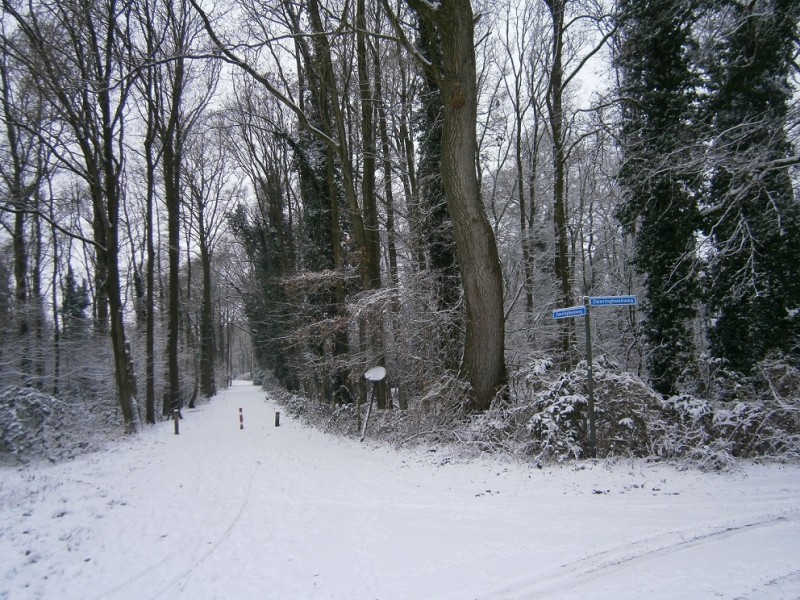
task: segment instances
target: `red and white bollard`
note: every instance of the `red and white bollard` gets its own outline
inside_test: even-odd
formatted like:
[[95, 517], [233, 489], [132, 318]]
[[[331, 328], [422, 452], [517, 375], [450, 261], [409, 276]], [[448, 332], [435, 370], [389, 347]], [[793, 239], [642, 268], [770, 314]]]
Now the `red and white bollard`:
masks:
[[239, 410], [239, 414], [240, 430], [244, 429], [243, 428], [243, 416], [242, 409], [240, 406]]

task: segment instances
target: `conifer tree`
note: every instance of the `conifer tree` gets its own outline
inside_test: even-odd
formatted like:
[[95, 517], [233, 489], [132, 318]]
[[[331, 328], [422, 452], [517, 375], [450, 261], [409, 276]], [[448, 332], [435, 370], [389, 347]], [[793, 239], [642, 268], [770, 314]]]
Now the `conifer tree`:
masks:
[[64, 277], [62, 292], [62, 304], [61, 308], [62, 324], [62, 335], [65, 340], [75, 340], [84, 336], [87, 331], [87, 320], [85, 311], [91, 304], [85, 280], [78, 284], [72, 267], [68, 266], [67, 272]]
[[681, 374], [693, 357], [692, 319], [695, 315], [697, 288], [694, 273], [695, 233], [698, 226], [697, 200], [693, 190], [695, 177], [685, 154], [690, 151], [695, 115], [696, 84], [690, 59], [692, 43], [691, 26], [694, 18], [693, 3], [682, 0], [623, 0], [619, 7], [619, 53], [616, 60], [621, 72], [622, 139], [623, 165], [619, 176], [626, 198], [618, 216], [635, 236], [637, 268], [644, 274], [646, 294], [644, 334], [649, 346], [649, 374], [655, 389], [665, 394], [675, 393]]
[[272, 370], [278, 380], [290, 389], [294, 387], [293, 371], [290, 363], [292, 352], [286, 341], [292, 322], [287, 310], [287, 299], [280, 280], [286, 273], [286, 254], [289, 249], [281, 246], [279, 236], [275, 233], [280, 224], [274, 225], [251, 214], [244, 206], [240, 205], [230, 217], [231, 227], [254, 267], [254, 286], [243, 294], [244, 309], [251, 326], [253, 345], [259, 366]]

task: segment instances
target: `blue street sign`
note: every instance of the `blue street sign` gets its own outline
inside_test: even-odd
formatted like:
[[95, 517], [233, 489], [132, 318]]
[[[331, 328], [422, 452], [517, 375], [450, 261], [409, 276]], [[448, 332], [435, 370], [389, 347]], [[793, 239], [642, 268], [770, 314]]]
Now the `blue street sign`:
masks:
[[587, 312], [585, 306], [574, 306], [576, 307], [571, 307], [557, 310], [553, 311], [553, 319], [561, 319], [581, 316], [585, 316]]
[[600, 297], [590, 297], [590, 306], [628, 306], [637, 304], [636, 296], [602, 296]]

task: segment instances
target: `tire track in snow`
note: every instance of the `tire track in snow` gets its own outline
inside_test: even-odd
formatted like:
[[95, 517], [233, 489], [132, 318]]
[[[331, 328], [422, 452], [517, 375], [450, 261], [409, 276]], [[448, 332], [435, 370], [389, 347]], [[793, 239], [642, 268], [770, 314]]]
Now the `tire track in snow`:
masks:
[[[114, 597], [125, 592], [130, 589], [141, 589], [141, 581], [150, 579], [152, 574], [171, 569], [174, 562], [180, 561], [186, 551], [190, 551], [195, 544], [195, 539], [180, 544], [180, 549], [159, 557], [112, 587], [93, 597], [93, 600], [103, 600]], [[195, 488], [198, 488], [197, 482], [205, 478], [206, 472], [204, 461], [197, 461], [194, 473]], [[208, 451], [217, 452], [220, 446], [218, 438], [212, 437], [210, 442], [214, 445]], [[202, 521], [207, 521], [211, 516], [211, 511], [205, 511]], [[142, 468], [147, 469], [156, 468], [152, 462]], [[163, 590], [157, 594], [163, 594]]]
[[789, 599], [795, 599], [799, 597], [800, 583], [800, 570], [794, 570], [784, 575], [772, 578], [759, 587], [752, 590], [741, 596], [737, 596], [734, 600], [760, 600], [784, 598]]
[[[177, 587], [178, 594], [182, 594], [191, 582], [191, 576], [207, 560], [229, 539], [236, 528], [249, 504], [252, 493], [253, 482], [262, 465], [262, 460], [256, 460], [247, 480], [239, 507], [235, 515], [223, 532], [202, 552], [193, 554], [188, 566], [180, 571], [174, 576], [157, 592], [152, 596], [153, 600], [163, 597], [169, 591]], [[253, 439], [238, 440], [239, 445], [243, 442], [249, 453], [253, 453], [254, 449], [252, 445]], [[247, 407], [253, 412], [265, 412], [262, 405], [258, 402]], [[225, 446], [235, 454], [244, 451], [237, 445]], [[216, 454], [221, 451], [222, 446], [220, 437], [215, 437]], [[206, 474], [201, 460], [198, 466], [198, 473]], [[227, 395], [218, 401], [222, 404], [229, 400]], [[169, 598], [177, 597], [177, 594], [169, 594]], [[264, 420], [266, 416], [262, 414], [260, 420]], [[239, 397], [239, 404], [243, 403]], [[233, 455], [228, 458], [233, 460]], [[257, 396], [261, 397], [260, 391]]]
[[[157, 573], [177, 571], [157, 592], [139, 592], [145, 597], [156, 599], [163, 596], [178, 583], [180, 592], [189, 584], [191, 573], [214, 553], [225, 540], [229, 538], [247, 507], [253, 481], [261, 465], [261, 461], [257, 461], [247, 480], [247, 485], [240, 504], [235, 515], [224, 531], [203, 552], [199, 551], [197, 537], [180, 544], [180, 548], [160, 557], [121, 582], [97, 596], [94, 600], [103, 600], [114, 597], [132, 597], [125, 594], [131, 590], [143, 589], [141, 583], [146, 580], [158, 579]], [[204, 483], [211, 477], [206, 462], [198, 459], [195, 464], [193, 483], [193, 490], [198, 491], [204, 487]], [[204, 439], [206, 452], [212, 455], [220, 453], [223, 447], [220, 435]], [[218, 510], [207, 507], [199, 522], [206, 523], [212, 521]], [[224, 395], [215, 401], [221, 404], [227, 399]], [[201, 413], [210, 407], [204, 407], [196, 412]]]
[[190, 561], [190, 566], [176, 574], [163, 588], [152, 596], [153, 600], [160, 598], [176, 585], [181, 594], [186, 588], [190, 582], [192, 573], [202, 565], [226, 540], [230, 538], [231, 534], [240, 521], [243, 514], [249, 503], [250, 494], [255, 476], [262, 462], [258, 461], [249, 478], [243, 498], [243, 500], [236, 514], [228, 526], [223, 532], [196, 560]]
[[[531, 598], [563, 597], [564, 589], [582, 584], [604, 575], [619, 567], [653, 558], [677, 553], [690, 548], [717, 541], [729, 536], [743, 535], [757, 529], [772, 527], [783, 523], [798, 521], [800, 510], [792, 509], [781, 513], [766, 515], [760, 518], [728, 523], [708, 529], [700, 533], [693, 533], [697, 530], [672, 531], [620, 545], [562, 565], [557, 570], [480, 596], [481, 600], [521, 600]], [[793, 577], [797, 572], [786, 575], [780, 579]]]

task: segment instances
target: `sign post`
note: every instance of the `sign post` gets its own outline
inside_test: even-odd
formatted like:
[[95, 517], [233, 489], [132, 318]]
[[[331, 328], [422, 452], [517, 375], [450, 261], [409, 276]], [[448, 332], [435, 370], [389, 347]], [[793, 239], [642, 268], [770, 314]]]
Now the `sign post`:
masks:
[[368, 424], [374, 400], [377, 385], [386, 378], [386, 369], [381, 366], [374, 367], [365, 372], [363, 376], [364, 380], [372, 383], [372, 390], [369, 404], [360, 441], [363, 442], [365, 438]]
[[596, 458], [596, 441], [595, 418], [593, 371], [593, 363], [591, 339], [591, 321], [590, 300], [588, 296], [584, 296], [584, 305], [586, 310], [585, 319], [586, 356], [587, 366], [587, 376], [589, 423], [590, 454], [592, 458]]
[[591, 307], [635, 306], [637, 302], [636, 296], [604, 296], [594, 297], [584, 296], [584, 306], [574, 306], [553, 311], [553, 319], [584, 317], [586, 346], [588, 406], [590, 454], [591, 458], [596, 458], [596, 440], [594, 394], [592, 345], [591, 340]]

